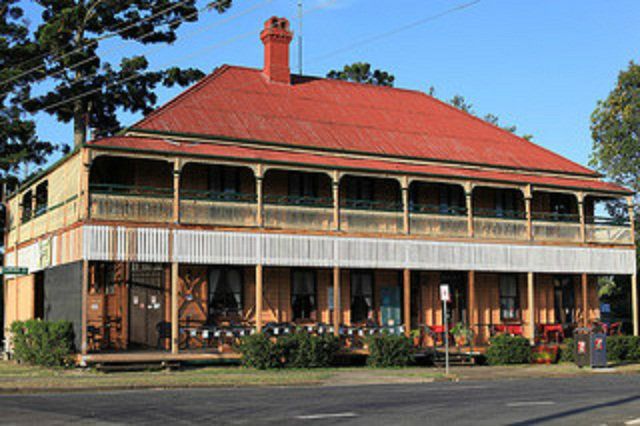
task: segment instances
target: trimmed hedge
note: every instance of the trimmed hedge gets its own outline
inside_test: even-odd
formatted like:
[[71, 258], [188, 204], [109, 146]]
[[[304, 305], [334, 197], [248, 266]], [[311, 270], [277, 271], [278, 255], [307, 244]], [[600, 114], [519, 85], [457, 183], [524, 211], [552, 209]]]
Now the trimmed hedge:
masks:
[[73, 362], [72, 357], [74, 350], [74, 335], [72, 323], [68, 321], [54, 321], [29, 320], [25, 321], [16, 321], [12, 323], [11, 327], [13, 350], [13, 355], [18, 362], [49, 367], [71, 366]]
[[367, 358], [367, 365], [378, 368], [395, 367], [403, 367], [409, 365], [412, 360], [412, 353], [413, 347], [411, 339], [402, 335], [395, 335], [383, 334], [370, 337], [366, 340], [369, 350], [369, 355]]
[[491, 338], [489, 346], [486, 353], [487, 361], [490, 365], [519, 364], [529, 363], [531, 359], [531, 347], [527, 338], [519, 336], [498, 335]]
[[259, 369], [292, 368], [324, 368], [332, 365], [336, 354], [339, 348], [339, 340], [331, 335], [315, 336], [300, 331], [291, 335], [282, 336], [274, 340], [261, 333], [254, 334], [243, 338], [237, 348], [242, 355], [242, 364], [247, 367]]

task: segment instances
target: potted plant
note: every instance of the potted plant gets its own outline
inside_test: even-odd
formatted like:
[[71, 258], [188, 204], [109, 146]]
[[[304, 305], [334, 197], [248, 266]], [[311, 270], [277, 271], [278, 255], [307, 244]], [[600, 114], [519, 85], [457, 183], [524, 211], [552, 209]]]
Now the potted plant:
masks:
[[411, 330], [410, 335], [412, 339], [413, 343], [413, 346], [417, 348], [422, 347], [422, 336], [421, 329], [417, 328]]
[[467, 327], [462, 323], [458, 323], [451, 329], [451, 333], [454, 338], [456, 346], [459, 347], [465, 346], [471, 342], [473, 337], [473, 333], [471, 329]]
[[536, 347], [532, 351], [532, 355], [531, 359], [533, 363], [538, 364], [551, 364], [557, 361], [558, 350], [558, 346], [551, 346], [541, 345]]

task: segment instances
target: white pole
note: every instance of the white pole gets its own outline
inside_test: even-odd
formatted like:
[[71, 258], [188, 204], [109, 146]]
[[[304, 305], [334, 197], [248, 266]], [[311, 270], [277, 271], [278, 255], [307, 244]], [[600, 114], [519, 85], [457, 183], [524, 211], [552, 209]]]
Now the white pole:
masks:
[[448, 377], [449, 373], [449, 344], [448, 325], [447, 302], [444, 298], [443, 300], [444, 323], [445, 343], [445, 373]]

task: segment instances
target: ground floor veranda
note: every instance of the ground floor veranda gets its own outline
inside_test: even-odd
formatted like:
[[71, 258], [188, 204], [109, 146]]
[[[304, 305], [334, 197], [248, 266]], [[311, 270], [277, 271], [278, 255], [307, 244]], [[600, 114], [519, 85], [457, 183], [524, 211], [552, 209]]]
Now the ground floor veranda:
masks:
[[[83, 308], [83, 353], [138, 353], [142, 350], [166, 351], [175, 354], [202, 353], [223, 354], [232, 352], [234, 343], [244, 336], [260, 331], [275, 337], [297, 331], [338, 336], [346, 349], [357, 351], [365, 349], [365, 337], [381, 333], [404, 334], [412, 337], [416, 346], [431, 347], [442, 345], [445, 334], [443, 306], [439, 294], [440, 284], [449, 284], [451, 299], [447, 306], [447, 321], [451, 329], [458, 324], [472, 331], [473, 338], [464, 345], [477, 348], [486, 345], [493, 334], [504, 333], [526, 336], [533, 341], [560, 341], [577, 327], [588, 326], [601, 319], [595, 274], [553, 274], [373, 269], [269, 267], [258, 266], [164, 264], [113, 262], [87, 262], [87, 286]], [[172, 286], [172, 277], [175, 273], [176, 286]]]

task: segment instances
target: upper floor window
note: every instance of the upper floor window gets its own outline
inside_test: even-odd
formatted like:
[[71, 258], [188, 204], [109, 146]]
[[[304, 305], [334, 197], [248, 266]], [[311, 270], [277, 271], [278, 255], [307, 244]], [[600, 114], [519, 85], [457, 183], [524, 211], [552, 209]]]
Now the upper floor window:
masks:
[[518, 200], [518, 195], [517, 191], [509, 189], [496, 191], [495, 204], [495, 209], [496, 217], [504, 217], [508, 218], [513, 217], [518, 217], [519, 213]]
[[353, 271], [351, 274], [351, 280], [350, 284], [351, 290], [351, 322], [354, 323], [364, 322], [368, 320], [372, 319], [374, 306], [373, 303], [373, 273], [366, 271]]
[[312, 270], [294, 270], [292, 276], [291, 302], [292, 312], [292, 317], [293, 321], [315, 320], [317, 308], [316, 289], [316, 272]]
[[438, 204], [439, 213], [444, 214], [454, 213], [459, 212], [461, 208], [465, 205], [463, 190], [459, 187], [451, 185], [440, 185], [439, 190], [439, 206]]
[[48, 182], [46, 181], [39, 184], [36, 188], [36, 199], [35, 216], [41, 215], [47, 211], [48, 203]]
[[[564, 194], [552, 193], [549, 198], [550, 202], [550, 211], [556, 218], [560, 220], [565, 219], [570, 219], [573, 212], [572, 206], [576, 203], [575, 202], [572, 196], [568, 194]], [[576, 220], [578, 219], [578, 215], [574, 214]]]
[[242, 270], [235, 268], [212, 268], [209, 272], [209, 319], [212, 322], [221, 317], [238, 316], [242, 314], [242, 295], [243, 289]]
[[31, 189], [23, 195], [21, 205], [22, 209], [21, 222], [25, 222], [29, 221], [32, 217], [33, 209], [33, 195]]
[[293, 171], [288, 174], [288, 195], [294, 197], [318, 197], [318, 177], [316, 174], [297, 172]]
[[346, 190], [347, 198], [351, 200], [374, 201], [374, 189], [372, 180], [364, 177], [350, 177], [347, 181], [347, 186]]
[[519, 307], [518, 288], [517, 277], [514, 275], [500, 275], [499, 293], [500, 297], [500, 316], [501, 320], [515, 320], [519, 318]]
[[209, 190], [213, 193], [238, 193], [240, 188], [239, 181], [239, 169], [234, 167], [216, 165], [209, 168], [209, 174], [208, 178], [209, 182]]

